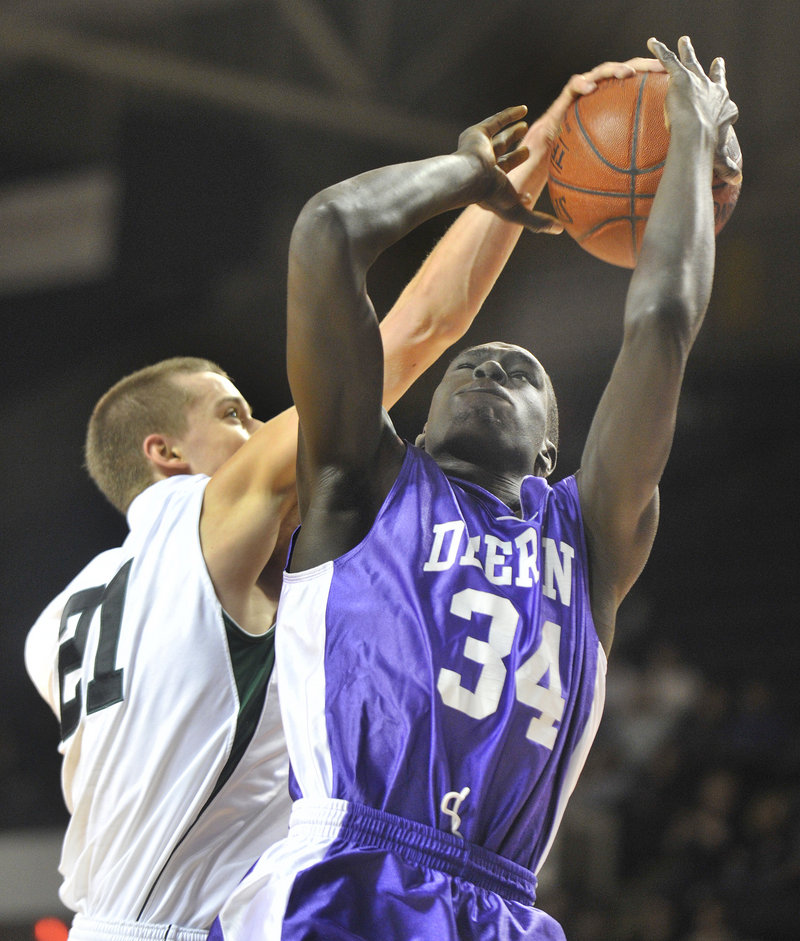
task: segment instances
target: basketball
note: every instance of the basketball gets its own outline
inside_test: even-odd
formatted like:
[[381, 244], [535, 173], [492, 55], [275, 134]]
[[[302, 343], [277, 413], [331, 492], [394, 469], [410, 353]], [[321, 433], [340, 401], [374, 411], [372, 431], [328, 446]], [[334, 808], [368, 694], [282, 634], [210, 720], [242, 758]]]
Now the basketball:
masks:
[[[548, 189], [554, 211], [566, 230], [587, 252], [608, 263], [628, 268], [636, 265], [647, 220], [663, 169], [669, 138], [664, 116], [664, 102], [668, 81], [667, 73], [639, 73], [628, 78], [603, 80], [593, 93], [577, 98], [570, 107], [551, 150]], [[712, 181], [716, 234], [722, 229], [735, 208], [741, 184], [728, 184], [715, 175]]]

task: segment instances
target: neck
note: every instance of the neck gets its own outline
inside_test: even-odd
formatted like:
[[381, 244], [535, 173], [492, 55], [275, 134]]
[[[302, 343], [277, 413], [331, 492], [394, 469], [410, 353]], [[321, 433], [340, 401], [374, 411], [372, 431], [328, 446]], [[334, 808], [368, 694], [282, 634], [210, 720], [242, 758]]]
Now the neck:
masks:
[[509, 507], [515, 515], [519, 515], [521, 510], [520, 489], [525, 475], [520, 475], [509, 473], [502, 473], [455, 458], [450, 457], [442, 460], [437, 459], [437, 463], [445, 474], [476, 484], [494, 495]]

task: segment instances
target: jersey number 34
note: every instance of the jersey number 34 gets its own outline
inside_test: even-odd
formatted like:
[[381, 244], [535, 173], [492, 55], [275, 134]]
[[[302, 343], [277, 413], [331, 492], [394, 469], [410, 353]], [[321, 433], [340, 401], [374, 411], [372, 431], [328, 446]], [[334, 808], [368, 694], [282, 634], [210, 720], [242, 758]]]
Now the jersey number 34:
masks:
[[[468, 635], [464, 645], [463, 656], [482, 665], [474, 691], [463, 686], [461, 673], [445, 668], [440, 670], [436, 686], [444, 703], [476, 719], [483, 719], [493, 714], [499, 706], [508, 671], [502, 659], [511, 652], [520, 614], [508, 598], [469, 588], [456, 593], [451, 602], [450, 613], [468, 621], [476, 614], [490, 617], [487, 641]], [[559, 665], [560, 626], [550, 621], [544, 621], [540, 645], [516, 671], [514, 677], [516, 700], [540, 712], [531, 718], [526, 734], [529, 740], [550, 749], [554, 747], [557, 733], [556, 725], [563, 717], [564, 703]], [[543, 685], [546, 676], [548, 685]]]

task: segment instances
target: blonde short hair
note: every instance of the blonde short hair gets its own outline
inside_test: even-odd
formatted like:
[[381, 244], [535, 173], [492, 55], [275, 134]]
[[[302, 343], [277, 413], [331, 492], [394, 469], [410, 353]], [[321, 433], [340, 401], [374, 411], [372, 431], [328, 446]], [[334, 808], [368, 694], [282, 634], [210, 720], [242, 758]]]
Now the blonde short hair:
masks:
[[218, 365], [209, 360], [193, 357], [173, 357], [139, 370], [121, 379], [102, 396], [95, 406], [88, 424], [85, 446], [85, 463], [89, 474], [104, 496], [124, 514], [133, 499], [154, 481], [152, 468], [143, 451], [142, 444], [147, 435], [154, 433], [178, 436], [186, 430], [186, 411], [194, 398], [188, 385], [175, 381], [175, 376], [211, 372], [230, 378]]

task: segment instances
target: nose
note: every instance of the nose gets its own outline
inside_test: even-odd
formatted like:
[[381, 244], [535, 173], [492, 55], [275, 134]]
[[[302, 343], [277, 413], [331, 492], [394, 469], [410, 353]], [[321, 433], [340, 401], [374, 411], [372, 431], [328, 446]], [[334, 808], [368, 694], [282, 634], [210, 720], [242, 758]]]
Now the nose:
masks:
[[495, 360], [489, 359], [479, 364], [474, 368], [473, 375], [477, 378], [489, 378], [501, 384], [506, 383], [507, 375], [500, 363]]

